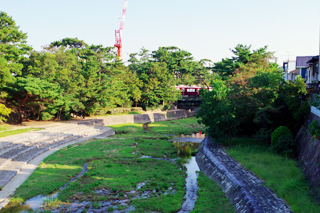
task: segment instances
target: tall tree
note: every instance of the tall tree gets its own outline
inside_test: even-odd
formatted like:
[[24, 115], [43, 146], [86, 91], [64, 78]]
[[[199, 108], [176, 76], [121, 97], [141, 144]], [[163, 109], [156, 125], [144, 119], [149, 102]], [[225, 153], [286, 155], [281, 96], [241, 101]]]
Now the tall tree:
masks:
[[5, 98], [7, 95], [3, 90], [7, 83], [12, 83], [16, 80], [12, 75], [17, 75], [21, 73], [21, 69], [23, 68], [23, 64], [21, 62], [25, 59], [24, 55], [28, 53], [32, 49], [26, 43], [27, 34], [20, 31], [15, 22], [6, 12], [0, 11], [0, 121], [6, 119], [2, 116], [7, 116], [10, 114], [11, 110], [1, 103], [3, 98]]
[[[240, 131], [250, 134], [257, 132], [261, 128], [268, 126], [268, 121], [262, 119], [266, 111], [271, 112], [273, 103], [277, 100], [282, 80], [280, 69], [276, 63], [271, 62], [272, 57], [272, 53], [266, 51], [266, 47], [257, 50], [251, 51], [250, 46], [238, 45], [233, 52], [236, 56], [231, 59], [225, 59], [224, 61], [230, 61], [234, 64], [233, 68], [229, 67], [231, 75], [226, 76], [224, 72], [216, 72], [221, 78], [214, 79], [212, 85], [216, 88], [217, 81], [221, 83], [223, 81], [225, 86], [228, 90], [221, 101], [218, 97], [216, 89], [211, 92], [203, 93], [202, 98], [203, 103], [198, 115], [205, 124], [209, 126], [208, 134], [220, 139], [225, 139], [228, 135], [229, 141], [235, 132]], [[232, 132], [229, 131], [228, 127], [232, 127]]]

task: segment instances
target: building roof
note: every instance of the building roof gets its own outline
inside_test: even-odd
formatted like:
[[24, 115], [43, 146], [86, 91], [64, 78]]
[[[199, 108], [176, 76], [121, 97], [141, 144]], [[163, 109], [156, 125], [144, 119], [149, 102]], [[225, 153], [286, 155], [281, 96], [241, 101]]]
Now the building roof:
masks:
[[288, 72], [291, 73], [298, 74], [298, 70], [293, 70], [291, 71]]
[[319, 61], [319, 56], [313, 56], [309, 61], [308, 59], [307, 63], [313, 63]]
[[313, 56], [297, 56], [296, 59], [296, 67], [307, 67], [309, 66], [308, 63], [309, 60], [312, 59]]

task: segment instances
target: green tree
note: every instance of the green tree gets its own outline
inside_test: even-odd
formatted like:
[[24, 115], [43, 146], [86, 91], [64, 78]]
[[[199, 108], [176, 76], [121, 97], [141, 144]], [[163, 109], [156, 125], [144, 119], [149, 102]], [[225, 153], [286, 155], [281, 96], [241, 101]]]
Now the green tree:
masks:
[[156, 106], [160, 104], [164, 104], [171, 101], [177, 100], [180, 94], [181, 93], [174, 88], [175, 82], [174, 76], [170, 73], [167, 67], [166, 63], [156, 62], [152, 62], [148, 63], [144, 63], [139, 66], [137, 72], [139, 79], [143, 82], [141, 90], [142, 94], [141, 98], [143, 107], [152, 106]]
[[27, 34], [20, 31], [15, 22], [6, 12], [0, 11], [0, 101], [1, 105], [0, 110], [0, 121], [5, 120], [3, 116], [7, 116], [11, 113], [11, 109], [5, 107], [5, 105], [1, 103], [2, 101], [7, 95], [3, 90], [7, 83], [13, 83], [15, 80], [14, 75], [20, 74], [23, 67], [22, 63], [25, 59], [24, 55], [28, 53], [31, 49], [26, 43]]
[[278, 65], [270, 61], [273, 57], [272, 53], [266, 51], [266, 47], [257, 50], [251, 51], [250, 46], [238, 45], [233, 52], [236, 56], [231, 59], [225, 59], [224, 61], [233, 61], [233, 71], [229, 66], [231, 73], [227, 78], [224, 72], [215, 72], [222, 78], [215, 78], [211, 86], [217, 87], [215, 81], [224, 82], [225, 87], [228, 89], [222, 101], [217, 97], [217, 88], [212, 91], [201, 94], [203, 104], [201, 104], [199, 117], [204, 121], [209, 120], [204, 124], [208, 125], [208, 133], [213, 136], [218, 140], [225, 140], [228, 136], [230, 141], [235, 132], [248, 134], [252, 134], [256, 132], [261, 128], [265, 128], [265, 132], [272, 129], [272, 119], [267, 117], [275, 108], [273, 105], [279, 95], [279, 90], [282, 80]]
[[16, 82], [12, 84], [8, 84], [8, 85], [5, 89], [8, 93], [8, 95], [12, 103], [16, 106], [20, 116], [19, 123], [22, 123], [26, 111], [24, 105], [40, 105], [39, 107], [41, 111], [40, 112], [44, 110], [45, 106], [41, 104], [52, 102], [59, 98], [61, 93], [59, 85], [48, 82], [48, 81], [33, 77], [18, 77]]
[[232, 103], [228, 97], [227, 97], [230, 92], [227, 86], [225, 81], [219, 76], [215, 75], [211, 83], [212, 91], [206, 90], [201, 90], [201, 94], [202, 102], [201, 106], [197, 114], [197, 118], [200, 118], [199, 123], [205, 124], [208, 128], [207, 131], [211, 137], [212, 137], [217, 141], [224, 142], [222, 141], [228, 140], [230, 146], [232, 137], [238, 132], [239, 121], [237, 120], [235, 108], [233, 107]]

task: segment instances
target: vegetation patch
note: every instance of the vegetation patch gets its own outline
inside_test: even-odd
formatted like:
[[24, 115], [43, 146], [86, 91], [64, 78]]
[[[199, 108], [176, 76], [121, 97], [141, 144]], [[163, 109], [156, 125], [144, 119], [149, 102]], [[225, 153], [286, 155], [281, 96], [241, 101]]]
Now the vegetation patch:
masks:
[[25, 128], [27, 129], [23, 129], [9, 130], [0, 132], [0, 137], [5, 137], [9, 136], [23, 133], [31, 131], [37, 131], [42, 129], [39, 128]]
[[241, 163], [245, 167], [250, 170], [265, 181], [265, 185], [270, 188], [282, 199], [286, 200], [293, 212], [320, 212], [320, 207], [316, 202], [314, 198], [311, 194], [310, 188], [301, 170], [297, 166], [296, 160], [284, 157], [278, 154], [271, 152], [269, 148], [261, 141], [257, 139], [243, 138], [234, 138], [232, 141], [231, 146], [226, 148], [227, 153]]
[[[56, 204], [62, 204], [59, 202], [88, 201], [91, 203], [90, 208], [100, 208], [100, 202], [105, 201], [111, 201], [127, 199], [131, 199], [130, 205], [135, 206], [135, 212], [157, 211], [158, 212], [177, 212], [181, 207], [185, 193], [185, 182], [186, 172], [179, 159], [174, 163], [165, 159], [173, 159], [177, 158], [175, 147], [168, 140], [168, 134], [190, 134], [196, 131], [204, 131], [204, 126], [196, 124], [196, 118], [189, 118], [172, 122], [168, 121], [149, 124], [154, 128], [149, 132], [143, 131], [142, 124], [126, 124], [113, 126], [113, 129], [119, 133], [113, 137], [126, 139], [121, 139], [91, 140], [66, 147], [46, 158], [24, 184], [19, 187], [11, 199], [11, 206], [18, 199], [20, 203], [39, 194], [46, 195], [50, 194], [56, 191], [80, 172], [84, 163], [88, 162], [88, 170], [78, 179], [72, 182], [65, 188], [60, 191], [57, 199], [45, 201], [47, 208], [54, 208]], [[112, 206], [113, 210], [125, 209], [129, 206], [118, 205]], [[164, 159], [160, 160], [149, 158], [139, 158], [143, 155]]]
[[230, 212], [234, 212], [234, 208], [231, 204], [226, 196], [219, 186], [216, 183], [206, 176], [201, 172], [199, 172], [198, 181], [199, 191], [198, 189], [197, 195], [198, 193], [198, 197], [194, 210], [190, 212], [193, 213], [214, 213], [223, 212], [225, 213]]

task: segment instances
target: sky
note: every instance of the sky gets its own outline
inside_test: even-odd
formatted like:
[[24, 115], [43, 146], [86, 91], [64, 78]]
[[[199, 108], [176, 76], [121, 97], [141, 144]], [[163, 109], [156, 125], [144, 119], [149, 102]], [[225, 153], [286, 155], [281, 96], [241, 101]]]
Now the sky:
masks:
[[[164, 46], [174, 46], [192, 53], [196, 60], [207, 59], [217, 62], [224, 58], [233, 56], [231, 51], [237, 44], [252, 45], [252, 49], [257, 49], [267, 45], [269, 51], [275, 52], [278, 64], [282, 65], [283, 60], [294, 60], [296, 56], [311, 56], [319, 54], [320, 4], [320, 0], [202, 0], [129, 0], [122, 38], [123, 48], [122, 52], [123, 61], [127, 61], [130, 53], [138, 53], [142, 47], [152, 51]], [[109, 46], [113, 46], [115, 42], [115, 30], [119, 29], [124, 0], [5, 0], [0, 0], [0, 11], [4, 11], [15, 20], [20, 29], [28, 35], [27, 43], [39, 52], [44, 45], [68, 37], [76, 37], [90, 44]]]

